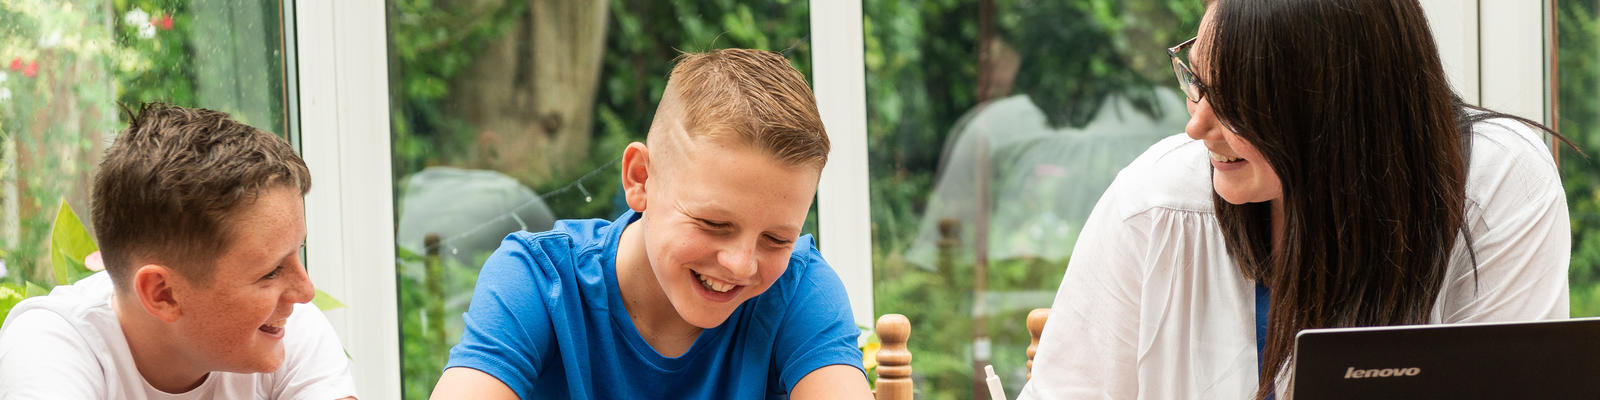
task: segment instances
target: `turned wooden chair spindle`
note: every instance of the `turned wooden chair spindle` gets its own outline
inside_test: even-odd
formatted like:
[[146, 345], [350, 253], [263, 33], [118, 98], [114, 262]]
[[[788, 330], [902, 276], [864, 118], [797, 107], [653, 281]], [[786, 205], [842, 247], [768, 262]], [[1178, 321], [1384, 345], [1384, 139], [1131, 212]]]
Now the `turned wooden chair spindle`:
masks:
[[1040, 308], [1031, 310], [1027, 317], [1026, 325], [1032, 340], [1026, 350], [1028, 360], [1026, 364], [1029, 372], [1028, 377], [1031, 381], [1031, 373], [1034, 359], [1045, 324], [1049, 314], [1050, 308]]
[[878, 365], [876, 371], [877, 376], [876, 383], [875, 398], [879, 400], [912, 400], [914, 391], [913, 382], [911, 378], [912, 368], [910, 364], [912, 356], [906, 345], [910, 335], [910, 322], [903, 314], [885, 314], [876, 321], [876, 332], [882, 344], [876, 355]]

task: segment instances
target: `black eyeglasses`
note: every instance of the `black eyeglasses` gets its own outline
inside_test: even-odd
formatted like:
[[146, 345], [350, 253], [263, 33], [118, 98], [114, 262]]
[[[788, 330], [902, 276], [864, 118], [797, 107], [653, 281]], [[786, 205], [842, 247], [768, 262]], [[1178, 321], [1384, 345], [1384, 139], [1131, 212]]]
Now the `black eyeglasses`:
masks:
[[[1171, 58], [1172, 68], [1180, 84], [1180, 88], [1184, 93], [1188, 100], [1194, 103], [1198, 103], [1207, 95], [1207, 88], [1193, 72], [1182, 57], [1177, 54], [1192, 46], [1198, 38], [1194, 37], [1166, 50]], [[1218, 116], [1217, 121], [1225, 128], [1232, 132], [1239, 132], [1232, 125]]]
[[1180, 52], [1193, 45], [1197, 41], [1197, 36], [1167, 49], [1167, 52], [1171, 58], [1172, 68], [1180, 84], [1180, 88], [1191, 102], [1198, 103], [1203, 99], [1206, 93], [1206, 87], [1193, 72], [1192, 68], [1190, 68], [1178, 54]]

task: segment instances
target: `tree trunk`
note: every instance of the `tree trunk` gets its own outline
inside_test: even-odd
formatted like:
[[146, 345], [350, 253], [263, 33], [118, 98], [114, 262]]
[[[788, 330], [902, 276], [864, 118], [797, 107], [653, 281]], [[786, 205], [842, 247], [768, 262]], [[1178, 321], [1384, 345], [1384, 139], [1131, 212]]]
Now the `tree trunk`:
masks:
[[[503, 37], [488, 43], [472, 64], [452, 84], [450, 103], [452, 113], [465, 119], [475, 130], [475, 149], [468, 160], [455, 160], [460, 165], [497, 170], [514, 176], [526, 183], [542, 181], [566, 172], [587, 157], [592, 128], [593, 107], [605, 43], [607, 8], [606, 1], [546, 0], [528, 0], [527, 10]], [[493, 0], [477, 0], [480, 6]]]

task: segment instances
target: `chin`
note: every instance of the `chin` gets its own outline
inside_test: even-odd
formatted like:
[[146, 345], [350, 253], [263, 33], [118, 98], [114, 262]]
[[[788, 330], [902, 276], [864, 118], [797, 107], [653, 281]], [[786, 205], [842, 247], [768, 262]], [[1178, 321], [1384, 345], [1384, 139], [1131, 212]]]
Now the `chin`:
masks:
[[1240, 205], [1262, 202], [1271, 200], [1270, 196], [1261, 196], [1233, 186], [1214, 185], [1213, 189], [1216, 194], [1229, 204]]
[[275, 372], [281, 368], [286, 357], [284, 348], [280, 345], [275, 347], [270, 353], [262, 355], [248, 362], [243, 370], [235, 372], [252, 373], [270, 373]]
[[731, 316], [732, 310], [725, 312], [716, 311], [684, 312], [683, 307], [678, 307], [675, 303], [675, 308], [678, 309], [680, 316], [687, 322], [692, 325], [702, 329], [710, 329], [715, 328], [723, 324]]
[[1248, 201], [1237, 193], [1233, 191], [1221, 188], [1213, 187], [1214, 191], [1217, 195], [1229, 204], [1238, 205], [1249, 203]]

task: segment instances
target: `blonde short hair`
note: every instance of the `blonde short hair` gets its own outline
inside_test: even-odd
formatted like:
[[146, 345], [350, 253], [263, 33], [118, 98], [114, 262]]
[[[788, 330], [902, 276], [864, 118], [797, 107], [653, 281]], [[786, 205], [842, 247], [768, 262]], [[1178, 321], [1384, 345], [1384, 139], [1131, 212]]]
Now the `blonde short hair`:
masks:
[[[663, 106], [669, 101], [677, 101], [675, 110], [682, 119], [683, 127], [691, 137], [706, 136], [735, 139], [767, 153], [784, 164], [823, 167], [827, 160], [830, 144], [817, 110], [814, 96], [803, 75], [780, 54], [768, 51], [745, 49], [722, 49], [701, 53], [687, 53], [680, 56], [669, 78], [668, 93], [663, 96]], [[666, 108], [658, 111], [658, 122]]]

